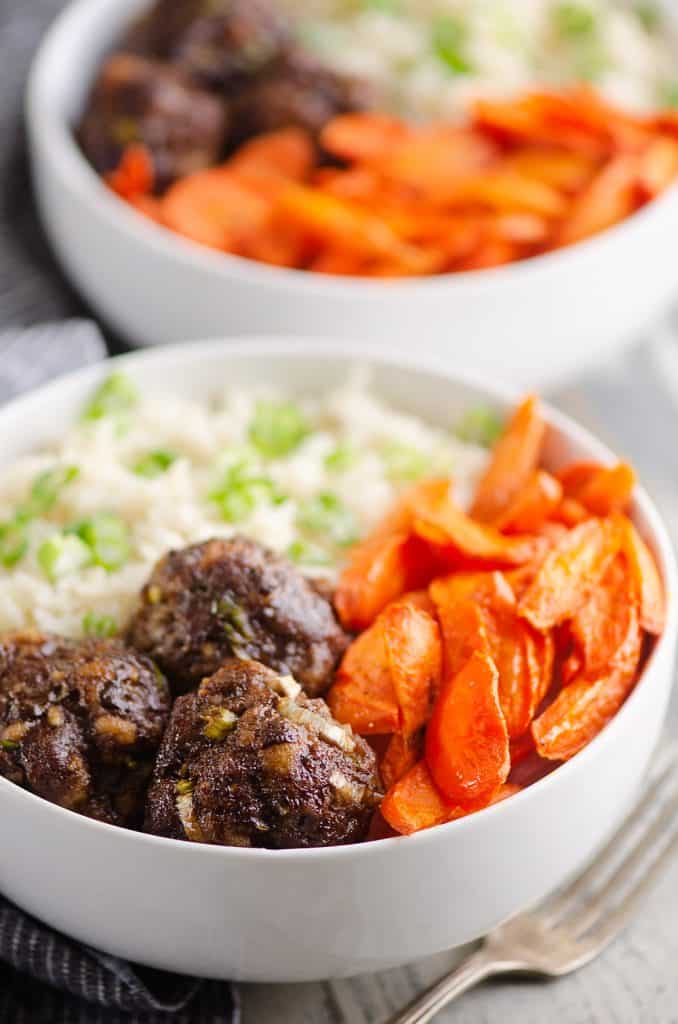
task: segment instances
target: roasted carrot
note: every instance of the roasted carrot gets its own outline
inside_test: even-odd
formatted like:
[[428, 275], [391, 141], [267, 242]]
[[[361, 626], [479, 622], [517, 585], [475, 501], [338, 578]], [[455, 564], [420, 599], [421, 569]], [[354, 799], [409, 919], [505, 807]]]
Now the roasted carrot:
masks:
[[489, 467], [480, 481], [471, 513], [474, 518], [482, 522], [490, 523], [496, 521], [523, 490], [538, 466], [545, 429], [536, 397], [530, 396], [518, 407], [494, 449]]
[[345, 161], [369, 162], [388, 157], [395, 146], [413, 136], [414, 130], [402, 120], [393, 116], [376, 112], [357, 112], [337, 116], [325, 126], [320, 136], [321, 145], [329, 153]]
[[650, 634], [659, 635], [665, 627], [666, 613], [664, 589], [656, 562], [648, 547], [631, 521], [623, 517], [621, 521], [623, 538], [622, 545], [637, 587], [639, 598], [641, 626]]
[[499, 517], [495, 525], [503, 533], [530, 533], [538, 531], [549, 518], [561, 502], [563, 489], [559, 481], [544, 470], [536, 470], [525, 486], [523, 491], [515, 497], [513, 501]]
[[412, 734], [395, 733], [391, 738], [379, 766], [382, 781], [386, 789], [390, 789], [406, 775], [421, 759], [423, 750], [423, 733], [419, 732]]
[[623, 154], [615, 157], [601, 169], [593, 180], [574, 200], [571, 208], [555, 237], [555, 246], [569, 245], [599, 233], [628, 217], [638, 206], [638, 183], [640, 171], [639, 159], [636, 155]]
[[403, 835], [409, 835], [421, 830], [462, 818], [489, 805], [501, 802], [521, 791], [519, 786], [507, 783], [499, 787], [489, 800], [474, 806], [461, 807], [446, 800], [435, 785], [425, 761], [421, 760], [416, 764], [396, 783], [390, 788], [381, 806], [382, 815], [395, 831]]
[[263, 230], [271, 213], [271, 203], [261, 195], [241, 183], [236, 176], [220, 169], [197, 172], [175, 183], [164, 196], [162, 207], [164, 220], [168, 227], [193, 240], [214, 248], [237, 252], [243, 241]]
[[633, 687], [642, 646], [642, 636], [638, 621], [636, 607], [632, 605], [631, 623], [623, 648], [617, 653], [618, 661], [624, 668], [609, 668], [593, 680], [580, 676], [563, 688], [555, 700], [531, 726], [539, 756], [549, 760], [567, 760], [576, 754], [594, 738], [617, 712]]
[[497, 670], [491, 658], [484, 652], [475, 652], [458, 675], [445, 679], [426, 732], [426, 761], [436, 784], [447, 799], [463, 806], [488, 800], [506, 780], [510, 769], [509, 741], [506, 723], [499, 701]]
[[581, 672], [590, 679], [600, 676], [608, 669], [625, 669], [618, 662], [619, 655], [624, 655], [626, 640], [630, 631], [638, 631], [638, 591], [635, 577], [624, 554], [619, 554], [612, 563], [587, 601], [574, 616], [570, 625], [571, 634], [578, 653], [577, 661], [581, 666]]
[[130, 200], [134, 200], [138, 197], [150, 194], [154, 187], [155, 173], [153, 161], [150, 151], [143, 144], [135, 143], [126, 147], [117, 168], [105, 176], [105, 180], [109, 187], [121, 197]]
[[537, 629], [548, 630], [576, 614], [598, 584], [620, 548], [622, 541], [622, 531], [617, 518], [601, 519], [591, 518], [570, 531], [547, 554], [533, 581], [519, 602], [519, 613]]
[[590, 513], [599, 516], [605, 516], [617, 511], [621, 511], [629, 504], [636, 481], [635, 471], [626, 463], [621, 462], [613, 466], [604, 466], [593, 463], [577, 463], [564, 473], [561, 482], [569, 499], [576, 501]]

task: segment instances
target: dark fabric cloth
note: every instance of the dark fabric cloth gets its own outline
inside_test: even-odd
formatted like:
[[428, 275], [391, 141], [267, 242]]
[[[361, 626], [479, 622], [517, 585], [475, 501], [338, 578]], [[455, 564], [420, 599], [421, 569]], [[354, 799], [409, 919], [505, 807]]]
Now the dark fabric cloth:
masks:
[[[0, 1024], [162, 1024], [238, 1024], [239, 1015], [235, 996], [230, 986], [184, 978], [142, 968], [81, 945], [43, 925], [5, 900], [0, 890]], [[0, 402], [39, 385], [52, 377], [104, 359], [107, 350], [97, 326], [86, 320], [74, 320], [35, 326], [28, 330], [12, 329], [0, 333]], [[2, 846], [0, 838], [0, 868], [2, 859]]]

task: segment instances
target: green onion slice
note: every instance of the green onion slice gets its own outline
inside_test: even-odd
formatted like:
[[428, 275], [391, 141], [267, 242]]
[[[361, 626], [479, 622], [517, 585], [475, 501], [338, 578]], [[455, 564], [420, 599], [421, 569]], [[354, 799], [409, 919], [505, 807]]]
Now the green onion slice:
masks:
[[307, 436], [309, 432], [309, 427], [302, 411], [297, 405], [291, 402], [259, 401], [249, 428], [249, 439], [260, 454], [267, 458], [274, 458], [286, 456], [296, 449]]

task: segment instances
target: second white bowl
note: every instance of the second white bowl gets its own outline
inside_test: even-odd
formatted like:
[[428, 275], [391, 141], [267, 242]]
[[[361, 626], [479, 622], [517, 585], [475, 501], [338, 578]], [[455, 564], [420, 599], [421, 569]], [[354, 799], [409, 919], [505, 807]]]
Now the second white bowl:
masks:
[[375, 343], [436, 356], [451, 366], [489, 371], [493, 378], [523, 386], [550, 384], [605, 358], [632, 339], [678, 293], [678, 271], [674, 253], [678, 227], [678, 189], [674, 189], [623, 224], [575, 247], [507, 267], [415, 281], [371, 281], [337, 278], [270, 267], [208, 250], [147, 222], [109, 192], [87, 164], [74, 141], [73, 130], [99, 62], [133, 16], [148, 5], [149, 0], [76, 0], [57, 20], [37, 55], [29, 83], [27, 113], [35, 185], [42, 217], [55, 250], [73, 281], [105, 320], [136, 345], [158, 344], [193, 337], [273, 333], [352, 339], [370, 337]]

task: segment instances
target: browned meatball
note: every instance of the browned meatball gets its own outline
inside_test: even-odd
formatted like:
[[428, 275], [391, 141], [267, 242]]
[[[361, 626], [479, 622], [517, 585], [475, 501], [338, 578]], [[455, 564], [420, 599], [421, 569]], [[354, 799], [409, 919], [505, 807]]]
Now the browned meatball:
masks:
[[124, 148], [134, 142], [142, 142], [153, 157], [156, 189], [161, 190], [175, 179], [214, 164], [221, 156], [225, 148], [228, 124], [227, 107], [215, 96], [198, 88], [174, 69], [157, 62], [126, 54], [116, 54], [105, 63], [95, 84], [79, 130], [79, 138], [84, 153], [99, 173], [109, 172], [118, 165]]
[[259, 72], [278, 56], [287, 39], [286, 23], [269, 0], [158, 0], [149, 12], [129, 33], [123, 44], [125, 48], [170, 62], [187, 73], [198, 83], [227, 93], [241, 80]]
[[105, 640], [74, 641], [36, 633], [16, 633], [0, 638], [0, 775], [61, 806], [106, 822], [130, 826], [141, 822], [147, 783], [169, 713], [170, 701], [167, 683], [149, 659], [130, 651], [118, 642]]
[[147, 803], [146, 830], [159, 835], [205, 843], [277, 849], [338, 845], [364, 840], [381, 793], [375, 755], [369, 746], [346, 727], [334, 722], [323, 700], [308, 700], [291, 677], [283, 677], [255, 662], [233, 660], [211, 677], [203, 681], [198, 690], [177, 700], [157, 761]]
[[354, 78], [338, 74], [322, 66], [311, 57], [297, 49], [290, 49], [263, 74], [251, 80], [232, 102], [232, 140], [240, 141], [254, 135], [293, 126], [303, 128], [316, 136], [332, 118], [340, 114], [369, 107], [373, 98], [371, 91], [364, 82]]
[[332, 606], [294, 566], [268, 549], [246, 538], [238, 537], [227, 540], [217, 539], [171, 552], [160, 560], [141, 595], [141, 605], [131, 623], [128, 634], [130, 645], [150, 655], [167, 675], [176, 693], [185, 691], [215, 671], [231, 656], [257, 660], [280, 672], [293, 674], [311, 697], [320, 694], [329, 686], [337, 663], [348, 642], [334, 615]]

